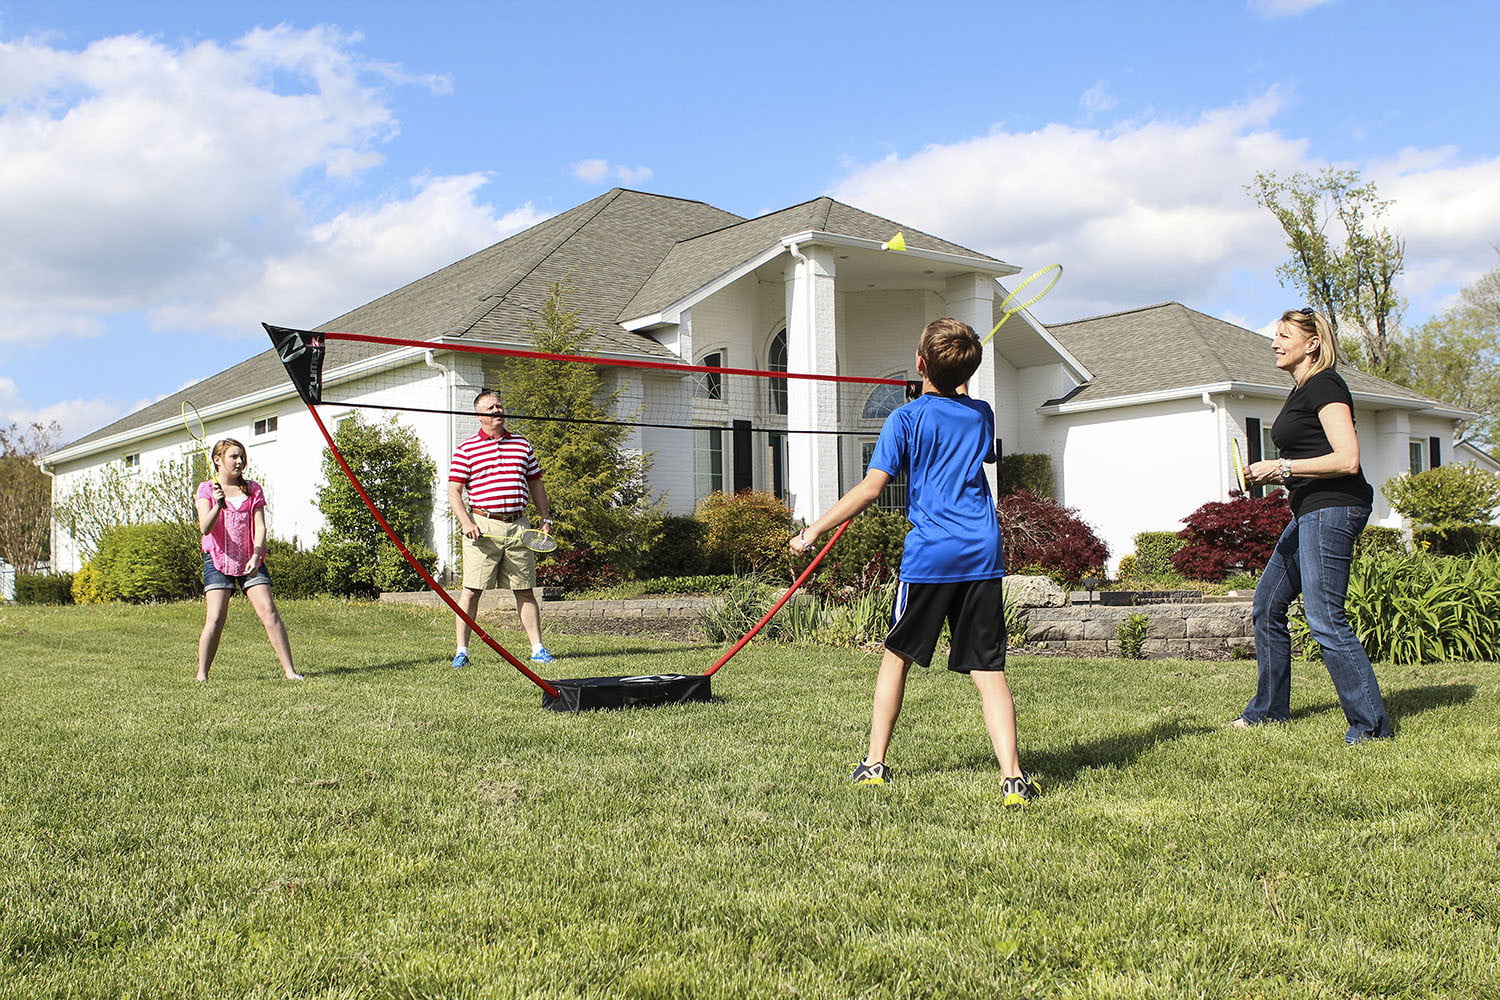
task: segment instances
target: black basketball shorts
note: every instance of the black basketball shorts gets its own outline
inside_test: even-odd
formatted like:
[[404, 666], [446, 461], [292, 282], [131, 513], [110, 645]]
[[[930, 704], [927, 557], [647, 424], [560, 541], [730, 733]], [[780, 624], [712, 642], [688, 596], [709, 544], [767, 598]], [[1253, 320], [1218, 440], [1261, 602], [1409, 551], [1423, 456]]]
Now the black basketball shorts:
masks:
[[892, 627], [885, 641], [886, 649], [925, 667], [929, 665], [945, 622], [950, 625], [951, 648], [948, 659], [948, 669], [959, 672], [1005, 670], [1007, 633], [1005, 621], [1002, 580], [995, 578], [986, 580], [940, 583], [898, 583], [892, 615]]

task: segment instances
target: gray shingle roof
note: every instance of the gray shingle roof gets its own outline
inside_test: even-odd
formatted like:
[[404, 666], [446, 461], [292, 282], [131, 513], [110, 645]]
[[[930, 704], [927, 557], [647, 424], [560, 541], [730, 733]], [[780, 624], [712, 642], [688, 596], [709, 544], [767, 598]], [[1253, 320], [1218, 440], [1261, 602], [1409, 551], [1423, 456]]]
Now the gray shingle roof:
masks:
[[[1171, 302], [1047, 327], [1050, 333], [1095, 374], [1094, 380], [1068, 398], [1070, 402], [1099, 401], [1226, 382], [1265, 386], [1272, 391], [1290, 391], [1289, 377], [1275, 366], [1269, 340], [1260, 334]], [[1342, 364], [1338, 369], [1353, 392], [1376, 394], [1410, 401], [1415, 407], [1448, 406], [1440, 401]]]
[[807, 231], [820, 231], [884, 242], [901, 229], [909, 246], [995, 260], [982, 254], [823, 196], [782, 210], [682, 240], [671, 248], [656, 270], [617, 316], [622, 321], [653, 315], [769, 248], [777, 246], [784, 237]]

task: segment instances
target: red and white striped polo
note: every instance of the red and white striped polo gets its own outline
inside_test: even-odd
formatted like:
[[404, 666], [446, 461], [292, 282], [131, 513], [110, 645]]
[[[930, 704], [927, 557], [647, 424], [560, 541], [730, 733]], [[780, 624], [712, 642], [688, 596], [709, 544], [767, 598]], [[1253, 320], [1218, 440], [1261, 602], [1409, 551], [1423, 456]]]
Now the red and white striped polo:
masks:
[[529, 498], [528, 480], [541, 478], [541, 470], [531, 445], [523, 436], [506, 431], [498, 438], [489, 436], [482, 429], [458, 446], [451, 461], [449, 481], [466, 485], [471, 507], [503, 514], [520, 513], [525, 507]]

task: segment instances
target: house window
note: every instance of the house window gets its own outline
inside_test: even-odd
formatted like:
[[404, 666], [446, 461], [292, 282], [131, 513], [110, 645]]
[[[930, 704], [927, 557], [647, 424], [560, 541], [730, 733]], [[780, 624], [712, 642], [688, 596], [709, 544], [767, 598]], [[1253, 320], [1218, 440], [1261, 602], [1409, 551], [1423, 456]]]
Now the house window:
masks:
[[[723, 389], [723, 374], [719, 372], [706, 372], [700, 374], [700, 379], [695, 391], [695, 398], [720, 401], [724, 400]], [[724, 354], [720, 350], [705, 355], [701, 358], [699, 364], [706, 367], [725, 367]]]
[[1271, 432], [1270, 428], [1263, 428], [1261, 435], [1261, 443], [1262, 459], [1268, 460], [1280, 458], [1280, 453], [1271, 436]]
[[[767, 370], [775, 372], [788, 372], [788, 355], [787, 332], [784, 328], [772, 338], [768, 354]], [[771, 414], [784, 415], [788, 414], [788, 380], [783, 378], [773, 378], [769, 379], [768, 402]]]
[[[905, 511], [907, 504], [907, 474], [903, 472], [893, 478], [882, 491], [875, 504], [876, 508], [881, 511], [901, 513]], [[867, 470], [875, 447], [875, 441], [866, 441], [861, 443], [861, 468]]]
[[723, 456], [723, 436], [721, 428], [699, 428], [694, 430], [694, 445], [693, 456], [695, 500], [701, 500], [711, 493], [724, 491]]
[[881, 385], [874, 388], [867, 397], [861, 416], [864, 419], [884, 419], [906, 402], [904, 386]]
[[122, 463], [127, 470], [134, 471], [139, 471], [141, 464], [141, 453], [131, 453], [123, 456]]
[[1411, 440], [1409, 444], [1409, 466], [1411, 475], [1419, 474], [1427, 469], [1427, 461], [1426, 442], [1419, 440]]
[[260, 437], [273, 434], [277, 431], [278, 425], [278, 419], [275, 415], [269, 417], [255, 420], [253, 426], [253, 436]]

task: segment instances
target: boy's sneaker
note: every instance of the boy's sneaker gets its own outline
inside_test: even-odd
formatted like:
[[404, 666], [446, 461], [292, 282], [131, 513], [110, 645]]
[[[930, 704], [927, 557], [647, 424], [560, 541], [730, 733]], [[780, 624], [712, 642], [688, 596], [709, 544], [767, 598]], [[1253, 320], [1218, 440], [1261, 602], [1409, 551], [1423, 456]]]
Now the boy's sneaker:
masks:
[[556, 658], [544, 647], [535, 652], [530, 658], [530, 661], [536, 663], [549, 663], [554, 662]]
[[853, 783], [860, 784], [871, 784], [876, 785], [889, 783], [893, 781], [893, 771], [883, 762], [872, 763], [862, 760], [849, 780]]
[[1025, 806], [1039, 795], [1039, 788], [1024, 772], [1020, 777], [1005, 777], [1002, 786], [1003, 800], [1001, 804], [1005, 807]]
[[467, 667], [470, 663], [469, 656], [464, 652], [459, 652], [454, 657], [451, 664], [452, 668], [457, 669]]

